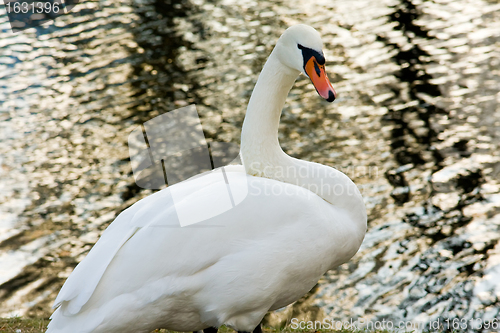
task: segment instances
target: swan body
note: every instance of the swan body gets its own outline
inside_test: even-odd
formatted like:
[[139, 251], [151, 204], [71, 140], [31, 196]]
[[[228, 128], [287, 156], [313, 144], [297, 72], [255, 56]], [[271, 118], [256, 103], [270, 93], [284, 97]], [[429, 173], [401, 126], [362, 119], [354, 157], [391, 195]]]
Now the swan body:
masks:
[[[241, 153], [243, 166], [224, 166], [234, 197], [245, 197], [234, 208], [195, 224], [180, 228], [177, 209], [203, 210], [205, 199], [219, 196], [222, 181], [215, 171], [176, 184], [139, 201], [121, 213], [107, 229], [85, 259], [77, 266], [62, 288], [55, 302], [55, 309], [47, 333], [69, 332], [148, 333], [157, 327], [178, 331], [193, 331], [226, 325], [240, 331], [251, 331], [259, 324], [266, 312], [283, 307], [297, 300], [310, 290], [325, 272], [349, 260], [359, 249], [366, 230], [366, 214], [362, 198], [355, 184], [344, 174], [330, 167], [289, 157], [279, 147], [277, 131], [281, 110], [290, 89], [299, 73], [304, 69], [315, 85], [320, 95], [331, 101], [335, 95], [332, 87], [320, 80], [324, 70], [321, 63], [321, 40], [316, 30], [304, 25], [290, 27], [281, 37], [263, 69], [250, 100], [243, 127]], [[317, 63], [308, 62], [310, 53]], [[174, 200], [172, 194], [175, 189], [178, 195]]]

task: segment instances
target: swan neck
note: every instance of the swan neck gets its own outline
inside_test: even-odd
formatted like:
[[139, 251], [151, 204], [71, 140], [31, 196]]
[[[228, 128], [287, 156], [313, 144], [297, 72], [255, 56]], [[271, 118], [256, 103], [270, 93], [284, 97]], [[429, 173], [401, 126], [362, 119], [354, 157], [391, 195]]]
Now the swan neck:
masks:
[[275, 51], [273, 51], [266, 63], [258, 79], [249, 101], [245, 118], [242, 129], [241, 146], [241, 153], [244, 165], [248, 173], [250, 164], [256, 162], [271, 163], [273, 157], [283, 153], [279, 145], [278, 136], [278, 130], [281, 113], [287, 96], [295, 81], [300, 72], [281, 63]]

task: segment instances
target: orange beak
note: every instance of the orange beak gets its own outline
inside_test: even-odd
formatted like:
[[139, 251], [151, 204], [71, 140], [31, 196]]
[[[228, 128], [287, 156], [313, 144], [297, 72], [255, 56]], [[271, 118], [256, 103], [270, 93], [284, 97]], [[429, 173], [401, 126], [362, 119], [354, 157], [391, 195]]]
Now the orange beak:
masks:
[[306, 73], [311, 80], [317, 91], [319, 95], [325, 99], [329, 102], [333, 102], [336, 97], [336, 93], [329, 80], [325, 71], [325, 65], [319, 65], [317, 61], [313, 55], [307, 62], [304, 67]]

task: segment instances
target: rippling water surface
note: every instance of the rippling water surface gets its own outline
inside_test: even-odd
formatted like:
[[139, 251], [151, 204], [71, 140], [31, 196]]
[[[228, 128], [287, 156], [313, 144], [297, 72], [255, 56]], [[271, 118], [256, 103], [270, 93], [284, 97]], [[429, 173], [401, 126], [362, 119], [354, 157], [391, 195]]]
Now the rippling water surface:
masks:
[[306, 301], [270, 317], [277, 322], [293, 311], [314, 317], [427, 321], [438, 318], [500, 318], [500, 189], [500, 138], [500, 4], [494, 1], [322, 0], [308, 1], [207, 1], [116, 0], [80, 2], [69, 15], [61, 16], [53, 23], [13, 35], [3, 8], [0, 13], [0, 315], [47, 316], [55, 295], [75, 265], [84, 257], [101, 233], [120, 211], [152, 192], [135, 187], [128, 159], [127, 136], [137, 125], [167, 111], [195, 102], [208, 141], [238, 142], [245, 107], [261, 67], [280, 34], [291, 24], [304, 23], [314, 26], [323, 36], [328, 73], [340, 97], [333, 105], [320, 100], [307, 78], [300, 76], [287, 101], [280, 126], [280, 141], [284, 150], [292, 156], [334, 166], [352, 178], [362, 190], [368, 211], [369, 230], [362, 248], [352, 261], [327, 274]]

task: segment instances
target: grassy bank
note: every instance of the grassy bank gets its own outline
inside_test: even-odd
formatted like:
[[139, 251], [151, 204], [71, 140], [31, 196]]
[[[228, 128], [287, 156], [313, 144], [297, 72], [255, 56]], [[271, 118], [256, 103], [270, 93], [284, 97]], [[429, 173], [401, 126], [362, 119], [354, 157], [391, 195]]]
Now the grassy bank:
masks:
[[47, 319], [32, 319], [10, 318], [0, 318], [0, 333], [40, 333], [45, 332], [46, 327], [50, 321]]
[[[34, 319], [12, 318], [0, 318], [0, 333], [41, 333], [45, 332], [46, 327], [49, 323], [49, 319]], [[266, 328], [262, 331], [265, 333], [292, 333], [297, 332], [304, 333], [315, 332], [308, 330], [293, 330], [289, 328], [281, 329], [276, 329]], [[350, 333], [354, 333], [369, 332], [367, 331], [339, 330], [341, 331], [331, 331], [329, 332]], [[221, 333], [236, 333], [231, 329], [223, 327], [218, 331]], [[156, 330], [151, 333], [170, 333], [166, 330]], [[375, 333], [391, 333], [387, 331], [376, 331]]]

